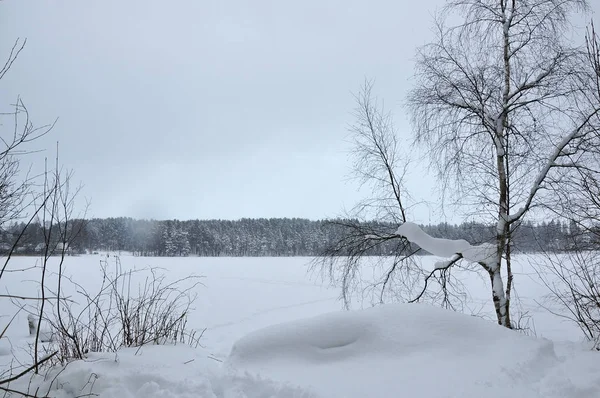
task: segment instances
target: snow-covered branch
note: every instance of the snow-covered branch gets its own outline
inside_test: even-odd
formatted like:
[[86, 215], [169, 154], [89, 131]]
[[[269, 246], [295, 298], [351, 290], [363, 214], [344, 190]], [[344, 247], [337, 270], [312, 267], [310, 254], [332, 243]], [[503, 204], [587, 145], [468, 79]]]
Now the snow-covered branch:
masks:
[[496, 261], [496, 246], [486, 243], [478, 245], [472, 245], [465, 240], [458, 240], [435, 238], [427, 234], [416, 224], [410, 222], [406, 222], [398, 227], [396, 234], [406, 238], [409, 241], [417, 245], [424, 250], [436, 256], [449, 258], [459, 256], [470, 262], [482, 264], [490, 268], [492, 268]]

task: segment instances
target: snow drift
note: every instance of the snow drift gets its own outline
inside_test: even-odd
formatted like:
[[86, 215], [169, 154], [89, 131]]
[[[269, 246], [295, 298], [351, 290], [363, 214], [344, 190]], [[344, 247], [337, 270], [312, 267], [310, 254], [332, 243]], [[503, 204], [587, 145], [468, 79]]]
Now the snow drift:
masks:
[[257, 398], [261, 397], [294, 398], [314, 398], [313, 393], [297, 387], [275, 382], [247, 374], [231, 375], [226, 372], [201, 349], [194, 349], [184, 345], [172, 346], [158, 346], [152, 345], [140, 349], [132, 348], [123, 349], [117, 354], [92, 353], [87, 360], [74, 361], [62, 368], [58, 367], [51, 369], [48, 375], [33, 376], [30, 384], [28, 378], [23, 379], [11, 387], [17, 387], [24, 391], [37, 392], [39, 397], [46, 396], [54, 398], [76, 398], [97, 396], [103, 398]]
[[421, 304], [395, 304], [360, 311], [326, 314], [314, 318], [272, 326], [247, 335], [235, 344], [226, 363], [230, 369], [262, 376], [310, 388], [322, 397], [456, 397], [470, 398], [487, 397], [597, 397], [600, 390], [600, 375], [596, 353], [583, 351], [567, 356], [559, 356], [552, 341], [528, 337], [481, 319]]

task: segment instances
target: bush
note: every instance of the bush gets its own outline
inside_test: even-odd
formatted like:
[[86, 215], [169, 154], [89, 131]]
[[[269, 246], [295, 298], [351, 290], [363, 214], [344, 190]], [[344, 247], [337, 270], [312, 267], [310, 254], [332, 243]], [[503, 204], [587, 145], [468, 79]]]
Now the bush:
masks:
[[[114, 272], [109, 270], [109, 257], [100, 261], [102, 276], [101, 286], [94, 294], [90, 294], [83, 286], [62, 275], [58, 276], [77, 286], [77, 294], [83, 303], [63, 300], [57, 300], [49, 317], [45, 318], [52, 330], [53, 337], [50, 350], [58, 352], [57, 359], [63, 364], [75, 359], [83, 359], [88, 352], [115, 352], [122, 347], [138, 347], [149, 344], [181, 343], [197, 346], [202, 333], [188, 329], [187, 317], [196, 298], [195, 288], [201, 284], [199, 276], [190, 276], [168, 283], [162, 269], [152, 267], [134, 270], [123, 270], [118, 256], [114, 258]], [[61, 298], [61, 291], [56, 295]]]

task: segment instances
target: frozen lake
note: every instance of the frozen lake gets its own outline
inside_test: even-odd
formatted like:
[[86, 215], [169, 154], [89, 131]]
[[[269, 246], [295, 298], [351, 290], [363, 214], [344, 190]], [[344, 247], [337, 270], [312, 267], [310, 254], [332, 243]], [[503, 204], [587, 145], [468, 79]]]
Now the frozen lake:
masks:
[[[206, 329], [201, 344], [217, 358], [225, 358], [236, 340], [251, 331], [279, 323], [343, 309], [338, 288], [330, 286], [328, 281], [309, 271], [311, 258], [200, 258], [196, 257], [176, 258], [156, 258], [121, 255], [120, 260], [123, 270], [159, 266], [170, 281], [191, 275], [201, 275], [203, 285], [194, 289], [198, 296], [189, 319], [189, 327], [200, 330]], [[537, 335], [556, 340], [580, 341], [581, 335], [575, 326], [545, 310], [538, 303], [548, 304], [544, 297], [548, 291], [539, 281], [530, 264], [531, 260], [541, 260], [533, 256], [515, 256], [515, 286], [519, 299], [513, 301], [513, 314], [517, 313], [517, 307], [528, 315]], [[115, 255], [85, 255], [65, 258], [65, 274], [92, 293], [101, 283], [100, 260], [107, 260], [110, 268], [114, 265]], [[465, 312], [493, 318], [488, 282], [478, 274], [467, 274], [465, 283], [471, 294], [467, 299]], [[39, 285], [35, 282], [40, 272], [39, 267], [24, 271], [7, 273], [2, 279], [0, 288], [5, 292], [29, 296], [40, 296]], [[39, 266], [39, 259], [31, 257], [16, 257], [10, 261], [9, 271]], [[20, 314], [9, 331], [9, 336], [23, 336], [26, 331], [26, 314]], [[52, 258], [47, 286], [53, 291], [56, 283], [55, 274], [58, 258]], [[5, 317], [13, 314], [17, 306], [5, 299], [0, 301], [0, 308]], [[75, 285], [67, 281], [64, 285], [65, 294], [78, 301]], [[371, 301], [355, 299], [352, 308], [371, 307]], [[423, 257], [424, 267], [432, 269], [435, 257]], [[365, 268], [365, 274], [372, 272]]]
[[[536, 397], [596, 397], [600, 388], [596, 355], [585, 346], [562, 341], [582, 341], [577, 327], [542, 308], [552, 304], [545, 297], [547, 289], [540, 281], [533, 264], [544, 259], [538, 256], [518, 256], [514, 257], [515, 285], [518, 300], [513, 301], [512, 314], [526, 313], [537, 336], [550, 338], [558, 342], [528, 338], [493, 325], [494, 314], [487, 279], [480, 273], [456, 272], [470, 292], [464, 298], [463, 313], [491, 319], [486, 321], [422, 305], [384, 306], [364, 311], [344, 312], [339, 289], [310, 271], [311, 258], [154, 258], [104, 254], [67, 257], [64, 262], [63, 297], [70, 299], [72, 308], [82, 308], [86, 301], [81, 292], [96, 294], [103, 282], [102, 261], [109, 273], [115, 273], [118, 259], [122, 271], [143, 270], [132, 274], [131, 291], [136, 293], [150, 275], [147, 267], [157, 267], [157, 275], [165, 275], [165, 283], [182, 279], [182, 287], [191, 286], [197, 298], [188, 317], [188, 329], [205, 331], [196, 350], [184, 345], [150, 346], [120, 350], [117, 354], [89, 353], [84, 361], [73, 361], [64, 368], [49, 370], [59, 378], [36, 377], [33, 386], [42, 386], [54, 398], [73, 398], [87, 392], [109, 397], [154, 398], [170, 397], [253, 398], [272, 396], [284, 398], [395, 396], [401, 391], [410, 391], [409, 396], [438, 397], [447, 388], [449, 396], [479, 397], [483, 392], [491, 397], [519, 396]], [[18, 313], [5, 338], [0, 341], [0, 368], [18, 362], [31, 363], [32, 338], [28, 336], [26, 308], [19, 311], [24, 302], [33, 312], [37, 301], [1, 299], [0, 310], [5, 322]], [[2, 291], [15, 295], [39, 297], [40, 262], [32, 257], [13, 258], [2, 279]], [[370, 307], [378, 297], [366, 292], [373, 269], [365, 265], [360, 273], [366, 281], [352, 298], [353, 308]], [[46, 297], [55, 295], [59, 258], [52, 258], [48, 267]], [[432, 368], [460, 367], [464, 372], [442, 372], [445, 379], [439, 385], [429, 383]], [[421, 257], [424, 269], [432, 269], [437, 258]], [[20, 388], [30, 388], [26, 377]], [[201, 276], [201, 284], [188, 276]]]

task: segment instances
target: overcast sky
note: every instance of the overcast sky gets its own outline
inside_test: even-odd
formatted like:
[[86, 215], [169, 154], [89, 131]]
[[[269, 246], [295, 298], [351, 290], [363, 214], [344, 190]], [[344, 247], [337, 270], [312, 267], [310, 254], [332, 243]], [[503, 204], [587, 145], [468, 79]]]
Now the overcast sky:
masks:
[[[60, 118], [53, 132], [36, 146], [50, 148], [59, 140], [61, 163], [75, 171], [75, 179], [85, 184], [82, 196], [91, 199], [91, 217], [126, 216], [157, 219], [174, 218], [308, 217], [313, 219], [336, 216], [360, 200], [357, 183], [349, 181], [347, 126], [352, 122], [353, 92], [357, 91], [365, 77], [376, 78], [376, 92], [396, 114], [399, 132], [408, 142], [411, 133], [401, 105], [410, 86], [415, 48], [430, 40], [431, 15], [443, 1], [341, 1], [321, 0], [289, 1], [109, 0], [97, 1], [65, 0], [0, 0], [0, 54], [6, 54], [17, 37], [27, 38], [27, 46], [9, 74], [0, 83], [0, 105], [3, 110], [20, 94], [37, 125]], [[423, 169], [412, 170], [411, 181], [416, 196], [431, 199], [431, 180]], [[416, 215], [420, 222], [437, 222], [424, 206]], [[39, 164], [43, 155], [29, 158]], [[53, 148], [44, 153], [53, 157]]]

